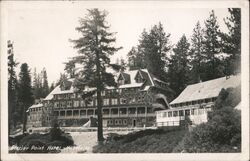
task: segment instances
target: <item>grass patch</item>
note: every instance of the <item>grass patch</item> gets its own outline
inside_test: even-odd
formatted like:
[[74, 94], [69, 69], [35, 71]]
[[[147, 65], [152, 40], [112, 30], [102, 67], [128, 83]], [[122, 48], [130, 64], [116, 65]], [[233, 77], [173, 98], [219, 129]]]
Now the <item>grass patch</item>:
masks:
[[171, 153], [173, 150], [183, 138], [184, 136], [187, 132], [187, 130], [166, 131], [159, 129], [155, 130], [146, 130], [128, 134], [126, 135], [120, 135], [112, 133], [105, 143], [102, 145], [97, 145], [93, 148], [93, 152], [96, 153]]

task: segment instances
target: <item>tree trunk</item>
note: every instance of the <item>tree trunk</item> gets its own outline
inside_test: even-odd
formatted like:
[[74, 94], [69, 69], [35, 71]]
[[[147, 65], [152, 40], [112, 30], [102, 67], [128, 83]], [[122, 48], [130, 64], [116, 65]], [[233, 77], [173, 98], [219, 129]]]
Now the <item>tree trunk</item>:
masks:
[[26, 127], [27, 119], [26, 108], [25, 107], [27, 106], [24, 106], [23, 109], [23, 135], [26, 131]]
[[97, 71], [96, 69], [97, 75], [97, 111], [98, 115], [97, 113], [98, 119], [98, 127], [97, 136], [98, 142], [100, 145], [104, 141], [103, 134], [103, 128], [102, 111], [102, 104], [101, 91], [102, 83], [103, 83], [101, 79], [101, 74], [100, 63], [100, 59], [98, 45], [98, 38], [96, 34], [96, 43], [97, 47], [96, 54], [96, 65]]

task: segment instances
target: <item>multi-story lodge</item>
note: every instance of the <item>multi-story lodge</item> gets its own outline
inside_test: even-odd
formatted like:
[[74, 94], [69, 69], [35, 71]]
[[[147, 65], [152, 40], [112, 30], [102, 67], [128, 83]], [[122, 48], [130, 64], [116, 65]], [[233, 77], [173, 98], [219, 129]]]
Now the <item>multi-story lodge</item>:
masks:
[[[103, 127], [127, 127], [150, 126], [154, 126], [156, 118], [155, 111], [169, 108], [168, 100], [167, 96], [171, 94], [172, 92], [167, 83], [158, 79], [150, 73], [149, 73], [147, 69], [138, 69], [140, 70], [135, 70], [120, 72], [118, 73], [116, 78], [118, 87], [106, 87], [104, 91], [101, 93], [103, 104]], [[95, 91], [95, 88], [91, 88], [84, 84], [79, 87], [79, 82], [76, 86], [76, 79], [69, 79], [62, 82], [42, 101], [42, 105], [34, 105], [29, 108], [28, 124], [31, 126], [50, 126], [52, 121], [57, 121], [62, 126], [82, 126], [92, 117], [96, 117], [97, 113], [97, 105], [96, 92], [94, 95], [84, 98], [83, 99], [82, 94], [91, 91]], [[34, 120], [40, 120], [40, 124], [38, 123], [34, 124]], [[42, 111], [42, 114], [38, 115], [34, 113], [41, 111]]]
[[193, 125], [199, 124], [203, 122], [207, 122], [207, 111], [210, 111], [214, 105], [215, 101], [217, 98], [222, 88], [226, 89], [232, 87], [232, 88], [236, 87], [240, 85], [240, 75], [236, 75], [228, 77], [229, 76], [203, 82], [198, 83], [196, 84], [188, 85], [179, 96], [170, 103], [170, 109], [165, 110], [157, 111], [157, 118], [156, 120], [157, 126], [179, 126], [183, 120], [187, 117], [189, 118]]

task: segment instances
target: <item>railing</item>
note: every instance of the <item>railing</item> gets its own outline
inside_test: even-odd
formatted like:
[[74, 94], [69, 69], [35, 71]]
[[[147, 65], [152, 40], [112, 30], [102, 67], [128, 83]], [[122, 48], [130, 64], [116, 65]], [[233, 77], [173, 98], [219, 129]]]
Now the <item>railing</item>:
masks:
[[[157, 129], [157, 127], [103, 127], [103, 131], [106, 132], [110, 132], [115, 131], [113, 132], [120, 131], [126, 131], [128, 132], [137, 131], [149, 129]], [[68, 132], [90, 132], [97, 131], [97, 127], [60, 127], [63, 131]], [[50, 127], [31, 127], [33, 134], [35, 132], [39, 132], [44, 133], [42, 132], [47, 132], [52, 128]]]
[[179, 126], [180, 125], [180, 121], [168, 121], [164, 122], [158, 122], [156, 123], [157, 127], [168, 126]]
[[[156, 116], [155, 113], [150, 113], [144, 114], [146, 113], [140, 114], [136, 114], [137, 113], [133, 114], [103, 114], [102, 117], [105, 118], [110, 118], [125, 117], [154, 117]], [[74, 115], [66, 116], [68, 115], [62, 116], [58, 116], [57, 115], [58, 119], [73, 119], [78, 118], [76, 119], [83, 118], [88, 118], [90, 117], [97, 116], [97, 113], [96, 115], [90, 114], [92, 115]]]

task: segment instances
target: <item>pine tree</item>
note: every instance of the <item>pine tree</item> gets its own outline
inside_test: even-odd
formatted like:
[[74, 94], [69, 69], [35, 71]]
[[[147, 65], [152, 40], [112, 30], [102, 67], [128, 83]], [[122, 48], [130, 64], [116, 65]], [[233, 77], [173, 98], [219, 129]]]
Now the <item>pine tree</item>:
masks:
[[17, 113], [17, 90], [16, 92], [17, 86], [17, 80], [16, 75], [15, 68], [17, 65], [18, 64], [14, 59], [13, 42], [9, 41], [8, 42], [8, 62], [8, 129], [10, 134], [10, 129], [12, 124], [13, 124], [15, 128], [17, 121], [15, 116], [14, 118], [15, 113]]
[[206, 76], [205, 80], [215, 79], [216, 78], [224, 76], [223, 69], [222, 63], [215, 55], [221, 52], [221, 47], [219, 39], [220, 32], [219, 30], [219, 26], [217, 21], [217, 17], [215, 15], [214, 11], [212, 10], [209, 17], [205, 22], [204, 41], [203, 40], [204, 48], [204, 53], [206, 57]]
[[146, 65], [144, 61], [144, 56], [142, 52], [138, 52], [140, 51], [136, 48], [138, 47], [132, 47], [130, 51], [129, 51], [127, 55], [129, 63], [128, 64], [130, 70], [133, 70], [146, 68]]
[[60, 73], [60, 77], [58, 81], [56, 82], [56, 86], [60, 85], [63, 81], [67, 80], [67, 75], [64, 73]]
[[166, 64], [166, 59], [165, 61], [168, 52], [171, 48], [169, 37], [170, 37], [170, 34], [166, 34], [161, 23], [157, 24], [159, 25], [154, 25], [152, 29], [151, 29], [149, 33], [145, 32], [143, 32], [138, 49], [139, 49], [139, 53], [141, 52], [144, 57], [144, 59], [147, 69], [153, 74], [157, 77], [163, 80], [166, 80], [166, 70], [165, 72]]
[[68, 74], [70, 78], [74, 78], [75, 76], [75, 66], [76, 68], [74, 61], [75, 60], [69, 60], [69, 61], [65, 63], [65, 69], [64, 69]]
[[53, 82], [50, 87], [49, 89], [49, 93], [54, 90], [55, 87], [54, 82]]
[[168, 71], [168, 81], [170, 84], [170, 88], [174, 90], [175, 92], [175, 97], [179, 95], [184, 89], [187, 85], [189, 81], [189, 77], [190, 67], [188, 56], [189, 58], [189, 48], [190, 44], [189, 44], [187, 39], [185, 35], [184, 34], [178, 42], [175, 48], [173, 49], [174, 53], [170, 58], [169, 60]]
[[167, 63], [166, 58], [167, 54], [170, 50], [172, 47], [169, 40], [170, 34], [166, 34], [161, 23], [157, 24], [159, 25], [155, 25], [151, 28], [149, 32], [148, 32], [144, 29], [140, 37], [139, 44], [137, 47], [132, 47], [128, 54], [129, 67], [130, 69], [134, 69], [147, 68], [149, 71], [151, 73], [157, 77], [163, 80], [166, 80], [166, 65]]
[[125, 71], [127, 66], [127, 65], [124, 59], [122, 57], [120, 60], [121, 71]]
[[20, 105], [21, 105], [22, 112], [23, 130], [23, 134], [26, 130], [27, 116], [26, 110], [27, 112], [28, 107], [29, 107], [33, 104], [34, 100], [32, 90], [31, 82], [30, 71], [29, 71], [27, 63], [23, 63], [21, 66], [21, 69], [19, 75], [19, 84], [18, 82], [19, 97], [18, 95]]
[[191, 82], [189, 83], [197, 83], [201, 81], [203, 77], [204, 73], [203, 68], [205, 61], [206, 58], [204, 54], [203, 44], [204, 38], [203, 39], [204, 32], [200, 25], [200, 22], [198, 21], [194, 29], [193, 28], [193, 33], [191, 39], [191, 46], [190, 51], [191, 61], [190, 63], [192, 68], [191, 77], [190, 76]]
[[47, 73], [45, 68], [44, 67], [42, 73], [43, 79], [42, 84], [43, 82], [42, 87], [42, 98], [45, 98], [49, 93], [49, 87], [48, 82]]
[[98, 124], [98, 134], [97, 138], [100, 144], [104, 140], [103, 136], [102, 109], [102, 104], [101, 91], [104, 90], [105, 85], [111, 86], [115, 85], [114, 76], [110, 73], [106, 72], [106, 66], [110, 66], [110, 60], [109, 56], [114, 54], [119, 48], [114, 47], [115, 40], [114, 34], [109, 31], [110, 26], [106, 22], [107, 11], [100, 11], [97, 9], [89, 9], [88, 13], [85, 17], [80, 19], [80, 26], [75, 29], [83, 35], [77, 40], [71, 40], [74, 44], [74, 48], [78, 49], [79, 56], [74, 57], [75, 63], [81, 63], [84, 67], [78, 76], [81, 81], [86, 83], [89, 86], [96, 87], [97, 97], [97, 102]]
[[239, 8], [229, 8], [228, 10], [230, 14], [230, 17], [228, 17], [225, 19], [224, 20], [227, 27], [229, 31], [229, 33], [221, 33], [221, 36], [222, 40], [221, 40], [223, 51], [224, 52], [230, 55], [226, 60], [228, 64], [226, 73], [227, 75], [234, 74], [240, 72], [241, 56], [241, 9]]
[[41, 80], [40, 76], [41, 77], [39, 73], [37, 73], [36, 68], [34, 68], [33, 77], [33, 90], [34, 98], [36, 99], [40, 99], [42, 96], [42, 88], [41, 84], [42, 84]]

